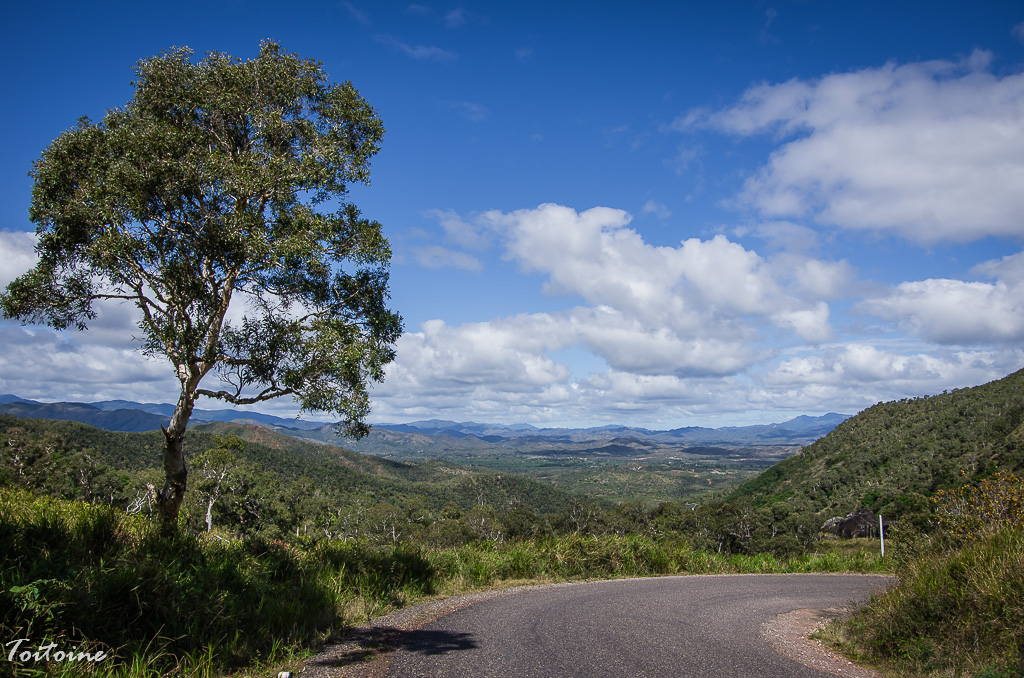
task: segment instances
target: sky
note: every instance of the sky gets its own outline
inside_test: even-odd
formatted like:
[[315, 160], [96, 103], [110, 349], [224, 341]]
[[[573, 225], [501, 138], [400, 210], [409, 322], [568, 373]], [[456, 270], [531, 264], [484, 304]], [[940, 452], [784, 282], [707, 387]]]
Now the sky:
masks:
[[[34, 225], [28, 219], [32, 163], [52, 140], [86, 114], [94, 120], [132, 98], [133, 64], [177, 45], [252, 59], [265, 38], [322, 63], [334, 82], [350, 81], [378, 112], [387, 131], [368, 186], [352, 186], [351, 199], [367, 217], [381, 222], [392, 247], [391, 293], [406, 328], [384, 382], [373, 387], [371, 423], [435, 419], [543, 426], [631, 425], [659, 429], [760, 424], [831, 412], [852, 414], [881, 401], [927, 395], [995, 380], [1024, 367], [1024, 3], [1007, 0], [892, 2], [821, 0], [702, 2], [302, 2], [290, 4], [233, 0], [184, 2], [7, 3], [0, 26], [0, 65], [7, 104], [0, 109], [0, 286], [33, 266]], [[169, 362], [143, 358], [136, 349], [133, 308], [107, 304], [85, 333], [0, 321], [0, 392], [38, 400], [175, 402], [178, 388]], [[295, 403], [278, 399], [258, 409], [291, 417]]]

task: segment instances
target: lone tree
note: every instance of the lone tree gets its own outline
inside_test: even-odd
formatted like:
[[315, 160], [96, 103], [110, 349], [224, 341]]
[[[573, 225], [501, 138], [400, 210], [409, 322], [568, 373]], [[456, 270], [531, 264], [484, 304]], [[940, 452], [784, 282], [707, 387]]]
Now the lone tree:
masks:
[[[86, 329], [97, 300], [124, 300], [138, 306], [141, 351], [170, 360], [180, 385], [176, 408], [165, 430], [165, 484], [155, 498], [166, 523], [176, 523], [187, 480], [183, 441], [196, 398], [204, 396], [243, 406], [291, 394], [305, 411], [327, 411], [341, 416], [343, 432], [357, 437], [367, 434], [368, 384], [382, 380], [402, 328], [400, 316], [387, 308], [390, 249], [378, 223], [364, 219], [346, 197], [350, 182], [369, 183], [369, 160], [377, 153], [384, 130], [376, 113], [349, 83], [331, 84], [321, 64], [286, 52], [273, 42], [263, 42], [256, 58], [245, 62], [216, 52], [193, 64], [189, 48], [176, 49], [137, 63], [134, 98], [96, 124], [85, 118], [51, 143], [34, 165], [30, 218], [37, 226], [39, 263], [11, 283], [0, 297], [3, 316], [62, 329]], [[199, 386], [212, 371], [222, 381], [215, 390]]]

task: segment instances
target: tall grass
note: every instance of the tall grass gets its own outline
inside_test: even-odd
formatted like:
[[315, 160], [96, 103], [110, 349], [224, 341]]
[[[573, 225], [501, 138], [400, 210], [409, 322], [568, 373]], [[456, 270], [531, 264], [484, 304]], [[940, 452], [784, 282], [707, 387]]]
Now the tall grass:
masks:
[[639, 536], [612, 536], [590, 537], [576, 534], [501, 544], [472, 544], [456, 548], [430, 551], [426, 555], [446, 592], [483, 587], [506, 581], [543, 579], [556, 581], [691, 574], [726, 574], [832, 572], [886, 572], [889, 566], [870, 548], [843, 555], [838, 553], [810, 554], [780, 558], [770, 554], [732, 555], [693, 550], [688, 541], [680, 537], [655, 540]]
[[[397, 591], [430, 592], [434, 579], [428, 563], [415, 552], [400, 547], [374, 550], [333, 542], [306, 549], [260, 538], [230, 543], [184, 533], [164, 534], [144, 520], [107, 508], [32, 496], [21, 492], [0, 491], [0, 622], [4, 639], [26, 638], [33, 649], [53, 641], [60, 647], [105, 652], [104, 671], [128, 671], [128, 675], [145, 675], [143, 669], [161, 672], [187, 666], [189, 675], [272, 662], [288, 653], [287, 648], [313, 644], [343, 626], [355, 599], [400, 602]], [[23, 676], [46, 667], [36, 660], [20, 667]], [[6, 660], [0, 670], [18, 669]]]
[[925, 554], [904, 563], [898, 584], [873, 598], [869, 604], [858, 610], [833, 633], [833, 638], [850, 655], [879, 665], [897, 676], [965, 675], [1001, 678], [1024, 676], [1024, 526], [1017, 524], [986, 532], [961, 548]]
[[327, 541], [297, 545], [258, 538], [229, 542], [203, 535], [165, 534], [144, 519], [110, 509], [0, 489], [0, 638], [26, 638], [25, 650], [54, 641], [62, 650], [103, 651], [110, 657], [102, 662], [72, 665], [41, 661], [0, 661], [0, 674], [78, 676], [94, 668], [96, 675], [137, 678], [178, 675], [203, 678], [240, 670], [272, 673], [271, 667], [287, 665], [346, 627], [431, 596], [517, 583], [694, 573], [877, 571], [886, 565], [863, 548], [854, 555], [827, 554], [780, 558], [770, 555], [734, 556], [696, 551], [682, 537], [602, 536], [569, 535], [503, 543], [481, 542], [456, 548], [429, 550], [414, 546]]

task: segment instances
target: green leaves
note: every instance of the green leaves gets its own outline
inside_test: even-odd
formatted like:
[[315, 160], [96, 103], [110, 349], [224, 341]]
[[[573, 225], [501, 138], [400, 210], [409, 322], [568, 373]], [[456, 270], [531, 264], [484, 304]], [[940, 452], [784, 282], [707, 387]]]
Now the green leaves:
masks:
[[[4, 316], [83, 330], [95, 314], [93, 302], [108, 298], [130, 300], [141, 310], [140, 337], [144, 352], [169, 357], [183, 383], [183, 397], [189, 402], [200, 393], [235, 403], [248, 403], [294, 393], [305, 407], [342, 413], [355, 432], [367, 410], [366, 380], [379, 380], [401, 330], [401, 318], [387, 308], [390, 250], [379, 223], [362, 218], [357, 208], [344, 200], [349, 182], [366, 182], [384, 131], [377, 114], [349, 83], [331, 83], [321, 63], [289, 54], [273, 42], [264, 42], [256, 59], [245, 61], [215, 52], [196, 62], [190, 49], [180, 47], [137, 63], [134, 98], [96, 124], [85, 117], [46, 148], [30, 174], [35, 181], [30, 217], [38, 225], [40, 264], [12, 283], [0, 298]], [[228, 388], [198, 389], [199, 382], [211, 371], [217, 371]], [[333, 212], [319, 211], [328, 201], [337, 206]]]
[[[187, 475], [180, 447], [195, 399], [203, 395], [242, 405], [293, 394], [304, 408], [341, 414], [346, 432], [366, 435], [367, 381], [381, 380], [401, 329], [401, 318], [387, 308], [389, 248], [378, 223], [366, 220], [345, 200], [348, 182], [368, 182], [370, 158], [377, 153], [384, 130], [376, 113], [349, 83], [331, 84], [321, 64], [283, 51], [276, 43], [264, 42], [256, 59], [244, 61], [216, 52], [195, 63], [187, 47], [137, 62], [134, 98], [122, 108], [112, 109], [98, 125], [85, 118], [46, 148], [30, 173], [35, 182], [29, 216], [37, 224], [39, 265], [10, 284], [0, 297], [4, 317], [82, 330], [95, 315], [94, 302], [105, 299], [130, 300], [139, 310], [140, 347], [145, 354], [168, 357], [181, 386], [178, 406], [167, 428], [164, 464], [169, 482], [157, 498], [168, 523], [176, 521]], [[199, 388], [210, 371], [218, 373], [224, 388]], [[333, 214], [319, 211], [328, 202], [340, 205]]]

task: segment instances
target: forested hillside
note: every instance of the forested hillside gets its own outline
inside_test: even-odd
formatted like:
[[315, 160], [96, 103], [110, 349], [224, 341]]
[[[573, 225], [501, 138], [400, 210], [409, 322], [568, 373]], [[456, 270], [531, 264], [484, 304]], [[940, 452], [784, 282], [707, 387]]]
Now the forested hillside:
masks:
[[728, 499], [749, 498], [760, 504], [784, 500], [796, 510], [843, 514], [862, 506], [887, 516], [918, 515], [924, 510], [927, 498], [937, 491], [979, 479], [1000, 470], [1019, 472], [1024, 469], [1024, 369], [992, 383], [931, 396], [878, 404], [839, 425], [833, 432], [740, 486]]
[[[199, 427], [189, 433], [190, 488], [187, 518], [196, 529], [204, 527], [206, 504], [213, 497], [213, 524], [235, 534], [317, 534], [334, 538], [379, 537], [387, 531], [395, 539], [393, 527], [400, 524], [407, 537], [411, 525], [424, 524], [423, 515], [457, 517], [484, 506], [496, 517], [516, 510], [535, 519], [545, 514], [565, 514], [575, 496], [550, 485], [513, 475], [471, 471], [446, 462], [404, 463], [359, 454], [337, 447], [307, 443], [252, 425], [218, 423]], [[16, 486], [57, 497], [148, 510], [146, 484], [160, 482], [161, 432], [140, 433], [110, 432], [75, 422], [20, 418], [0, 414], [0, 486]]]

